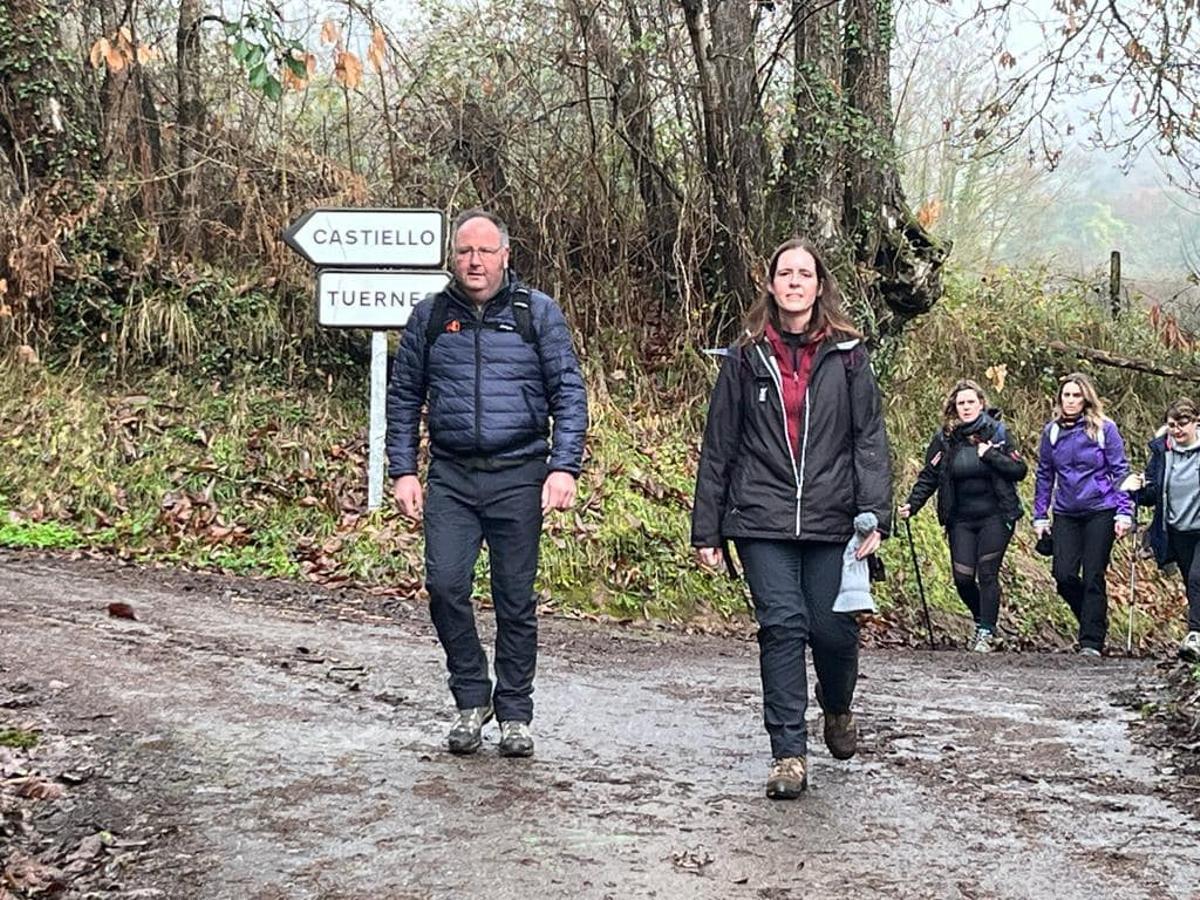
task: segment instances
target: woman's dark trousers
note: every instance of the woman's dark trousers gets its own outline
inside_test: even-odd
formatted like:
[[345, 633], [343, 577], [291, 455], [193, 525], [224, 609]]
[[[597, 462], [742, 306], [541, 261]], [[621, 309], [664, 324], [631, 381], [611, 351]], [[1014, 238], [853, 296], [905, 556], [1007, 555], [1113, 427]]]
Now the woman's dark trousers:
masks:
[[961, 598], [970, 611], [977, 626], [995, 632], [998, 619], [1000, 602], [999, 572], [1005, 553], [1012, 536], [1012, 524], [997, 516], [984, 519], [970, 519], [953, 522], [948, 531], [954, 583]]
[[1107, 609], [1106, 574], [1114, 541], [1114, 510], [1108, 509], [1085, 516], [1055, 514], [1053, 520], [1053, 572], [1058, 592], [1067, 603], [1079, 623], [1079, 644], [1081, 648], [1103, 649], [1107, 631]]
[[858, 672], [858, 625], [854, 616], [831, 611], [840, 587], [844, 544], [779, 540], [735, 539], [754, 603], [757, 622], [765, 721], [774, 759], [807, 755], [805, 716], [808, 696], [805, 647], [812, 646], [813, 662], [827, 713], [849, 712]]
[[1188, 609], [1188, 631], [1200, 631], [1200, 553], [1196, 553], [1200, 546], [1200, 532], [1184, 532], [1168, 527], [1169, 546], [1185, 580]]

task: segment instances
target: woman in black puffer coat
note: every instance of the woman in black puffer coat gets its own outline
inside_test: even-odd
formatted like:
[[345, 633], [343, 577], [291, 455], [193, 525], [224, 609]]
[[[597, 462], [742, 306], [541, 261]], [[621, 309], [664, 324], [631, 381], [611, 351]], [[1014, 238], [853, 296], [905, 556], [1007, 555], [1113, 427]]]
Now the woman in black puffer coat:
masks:
[[943, 410], [945, 422], [932, 438], [926, 452], [925, 464], [906, 502], [897, 511], [901, 519], [915, 515], [936, 491], [938, 519], [948, 533], [955, 587], [975, 620], [975, 631], [970, 646], [976, 652], [989, 652], [993, 646], [1000, 604], [999, 571], [1015, 525], [1023, 513], [1015, 485], [1027, 475], [1027, 465], [1016, 450], [996, 410], [987, 410], [985, 392], [975, 381], [961, 379], [950, 392]]

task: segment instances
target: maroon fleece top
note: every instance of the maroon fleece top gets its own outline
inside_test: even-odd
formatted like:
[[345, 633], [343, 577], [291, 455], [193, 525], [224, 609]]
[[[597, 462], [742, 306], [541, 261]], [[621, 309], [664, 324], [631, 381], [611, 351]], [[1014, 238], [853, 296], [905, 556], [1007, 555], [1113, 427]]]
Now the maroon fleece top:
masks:
[[811, 372], [814, 358], [821, 342], [820, 336], [810, 337], [806, 343], [792, 346], [769, 321], [766, 327], [766, 334], [778, 363], [782, 377], [782, 390], [788, 430], [788, 436], [795, 452], [799, 455], [802, 436], [801, 419], [805, 395]]

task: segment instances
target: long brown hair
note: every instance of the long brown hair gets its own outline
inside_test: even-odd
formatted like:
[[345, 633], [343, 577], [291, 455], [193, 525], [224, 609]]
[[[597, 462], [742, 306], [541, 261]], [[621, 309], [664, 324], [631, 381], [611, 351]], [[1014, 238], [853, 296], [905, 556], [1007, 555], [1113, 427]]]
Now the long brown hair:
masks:
[[1075, 383], [1079, 388], [1084, 400], [1081, 416], [1084, 420], [1086, 432], [1093, 440], [1097, 440], [1104, 421], [1103, 404], [1092, 380], [1086, 374], [1076, 372], [1069, 374], [1060, 381], [1053, 414], [1055, 419], [1061, 419], [1063, 415], [1061, 399], [1064, 386], [1068, 383]]
[[959, 424], [959, 420], [956, 403], [958, 393], [965, 390], [974, 391], [983, 409], [981, 415], [987, 408], [987, 397], [981, 386], [976, 382], [970, 379], [961, 379], [954, 384], [947, 397], [943, 410], [944, 421], [943, 426], [944, 431], [948, 434]]
[[768, 322], [779, 328], [778, 310], [774, 296], [769, 289], [775, 276], [781, 255], [789, 250], [802, 249], [813, 257], [819, 287], [807, 329], [809, 335], [841, 334], [847, 337], [863, 337], [861, 333], [841, 309], [842, 298], [836, 279], [827, 267], [817, 247], [806, 237], [794, 237], [778, 246], [771, 255], [765, 281], [757, 297], [747, 312], [744, 321], [744, 331], [739, 341], [744, 345], [762, 339]]

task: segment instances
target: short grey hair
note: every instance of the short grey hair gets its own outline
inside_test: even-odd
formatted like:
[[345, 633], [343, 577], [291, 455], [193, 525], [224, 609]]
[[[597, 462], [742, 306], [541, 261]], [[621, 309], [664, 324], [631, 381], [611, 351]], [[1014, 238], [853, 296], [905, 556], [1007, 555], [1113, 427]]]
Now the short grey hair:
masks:
[[472, 208], [462, 212], [455, 218], [452, 229], [452, 238], [456, 236], [458, 232], [468, 221], [478, 218], [486, 219], [497, 228], [501, 237], [501, 246], [506, 248], [509, 244], [509, 232], [506, 223], [497, 215], [482, 208]]

